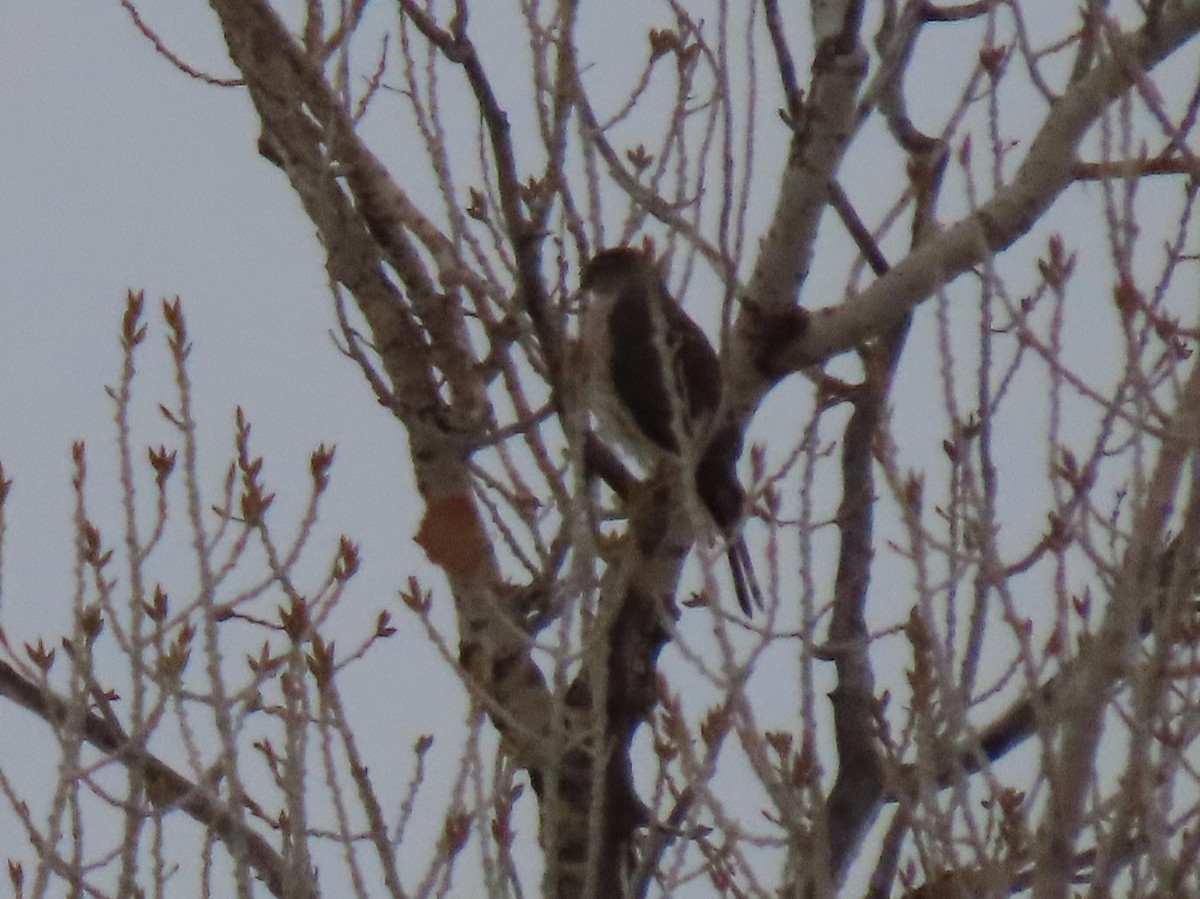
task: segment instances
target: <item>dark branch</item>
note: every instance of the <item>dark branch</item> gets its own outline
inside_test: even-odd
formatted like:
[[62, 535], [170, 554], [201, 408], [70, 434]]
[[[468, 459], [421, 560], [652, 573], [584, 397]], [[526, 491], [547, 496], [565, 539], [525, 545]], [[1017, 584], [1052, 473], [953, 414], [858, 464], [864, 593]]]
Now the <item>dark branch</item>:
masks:
[[[282, 897], [284, 893], [284, 864], [280, 856], [261, 835], [241, 823], [225, 804], [213, 797], [209, 790], [189, 780], [141, 746], [131, 741], [118, 725], [95, 713], [87, 713], [81, 721], [81, 735], [87, 743], [108, 754], [128, 768], [139, 771], [147, 783], [152, 784], [156, 805], [176, 805], [215, 835], [235, 857], [241, 854], [273, 895]], [[29, 681], [7, 662], [0, 660], [0, 694], [41, 718], [60, 732], [74, 721], [76, 713], [70, 701]]]

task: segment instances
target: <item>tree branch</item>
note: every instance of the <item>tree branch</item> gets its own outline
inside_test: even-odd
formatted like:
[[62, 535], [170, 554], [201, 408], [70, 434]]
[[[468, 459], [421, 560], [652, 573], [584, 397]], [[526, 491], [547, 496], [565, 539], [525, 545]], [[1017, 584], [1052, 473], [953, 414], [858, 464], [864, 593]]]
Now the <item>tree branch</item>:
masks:
[[[1101, 56], [1093, 70], [1070, 87], [1047, 114], [1046, 119], [1011, 184], [1000, 191], [971, 216], [932, 235], [868, 289], [837, 307], [826, 308], [813, 316], [810, 329], [781, 356], [782, 365], [794, 371], [824, 361], [886, 331], [939, 288], [989, 256], [1008, 247], [1032, 227], [1074, 179], [1077, 146], [1103, 109], [1131, 85], [1134, 75], [1126, 69], [1126, 60], [1135, 59], [1148, 71], [1200, 31], [1200, 1], [1188, 0], [1171, 7], [1153, 33], [1143, 31], [1123, 37], [1124, 51]], [[760, 383], [763, 394], [771, 385]]]
[[[247, 826], [207, 789], [189, 780], [138, 744], [132, 742], [117, 724], [91, 712], [81, 718], [82, 737], [87, 743], [110, 755], [126, 767], [140, 771], [157, 806], [176, 805], [209, 830], [232, 852], [241, 847], [245, 852], [245, 860], [261, 879], [273, 895], [284, 897], [285, 866], [282, 858], [261, 835]], [[73, 714], [71, 702], [29, 681], [7, 662], [0, 660], [0, 694], [43, 719], [58, 732], [79, 718]]]

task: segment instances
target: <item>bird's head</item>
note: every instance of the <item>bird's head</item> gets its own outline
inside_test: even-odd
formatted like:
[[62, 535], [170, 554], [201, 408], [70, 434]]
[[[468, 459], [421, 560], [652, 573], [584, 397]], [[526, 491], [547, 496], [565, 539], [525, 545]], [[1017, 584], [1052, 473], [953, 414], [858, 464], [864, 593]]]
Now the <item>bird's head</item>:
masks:
[[655, 272], [655, 265], [649, 256], [643, 251], [630, 247], [609, 248], [599, 253], [588, 262], [582, 272], [581, 286], [584, 291], [606, 292], [621, 288], [628, 284], [631, 278], [653, 276]]

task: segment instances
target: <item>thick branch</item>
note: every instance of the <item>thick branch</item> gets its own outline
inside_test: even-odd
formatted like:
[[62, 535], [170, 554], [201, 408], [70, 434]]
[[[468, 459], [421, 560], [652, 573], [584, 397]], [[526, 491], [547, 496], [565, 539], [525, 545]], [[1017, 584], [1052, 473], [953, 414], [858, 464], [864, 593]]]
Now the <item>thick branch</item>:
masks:
[[[469, 683], [501, 733], [518, 765], [537, 771], [553, 762], [553, 701], [540, 670], [531, 658], [529, 636], [509, 603], [491, 544], [474, 502], [472, 476], [468, 464], [474, 415], [484, 402], [483, 387], [454, 332], [455, 322], [445, 323], [452, 340], [441, 352], [458, 350], [460, 358], [439, 360], [438, 367], [448, 376], [466, 373], [452, 385], [450, 401], [441, 398], [430, 351], [408, 305], [439, 301], [409, 240], [410, 231], [439, 259], [447, 245], [357, 135], [327, 83], [265, 0], [210, 0], [223, 28], [231, 59], [241, 71], [264, 128], [325, 249], [330, 276], [348, 288], [371, 329], [372, 342], [390, 381], [398, 415], [406, 427], [417, 488], [426, 504], [418, 542], [447, 575], [455, 602], [460, 638], [460, 660]], [[384, 258], [408, 288], [407, 297], [384, 272]], [[437, 309], [421, 313], [424, 327], [436, 327]]]
[[837, 686], [831, 695], [838, 760], [838, 775], [827, 800], [830, 866], [833, 883], [838, 883], [863, 833], [877, 812], [882, 791], [876, 730], [876, 703], [864, 611], [873, 554], [873, 510], [874, 504], [873, 447], [886, 395], [886, 381], [881, 378], [868, 383], [859, 393], [843, 438], [842, 469], [844, 488], [837, 518], [841, 540], [829, 641], [838, 676]]
[[1133, 536], [1104, 618], [1096, 634], [1083, 653], [1077, 676], [1064, 682], [1050, 710], [1061, 735], [1052, 757], [1047, 749], [1049, 796], [1037, 840], [1038, 852], [1032, 892], [1034, 899], [1046, 899], [1066, 893], [1072, 873], [1069, 862], [1078, 833], [1082, 828], [1085, 796], [1092, 786], [1103, 717], [1114, 685], [1127, 674], [1148, 597], [1159, 587], [1163, 532], [1176, 501], [1187, 458], [1200, 449], [1200, 365], [1195, 365], [1183, 389], [1171, 427], [1133, 523]]
[[[1126, 68], [1134, 60], [1149, 71], [1200, 30], [1200, 0], [1187, 0], [1163, 15], [1156, 30], [1122, 37], [1122, 51], [1102, 56], [1091, 73], [1077, 82], [1054, 104], [1011, 185], [1001, 191], [971, 216], [934, 234], [868, 289], [839, 306], [814, 312], [808, 330], [778, 359], [782, 368], [795, 370], [824, 361], [892, 328], [942, 285], [993, 254], [1004, 249], [1028, 232], [1073, 180], [1078, 144], [1105, 107], [1131, 85], [1135, 74]], [[770, 384], [760, 384], [764, 394]]]
[[[255, 871], [273, 895], [284, 896], [284, 861], [264, 838], [247, 826], [208, 790], [190, 781], [141, 746], [131, 742], [119, 727], [96, 714], [90, 713], [81, 719], [82, 738], [92, 746], [111, 755], [128, 768], [137, 769], [151, 788], [158, 805], [176, 805], [220, 839], [231, 852], [243, 851], [246, 863]], [[37, 715], [57, 730], [67, 727], [75, 718], [69, 701], [30, 682], [8, 663], [0, 659], [0, 694]]]
[[[1049, 711], [1070, 686], [1084, 682], [1089, 658], [1082, 654], [1065, 661], [1061, 669], [1015, 701], [1011, 706], [978, 732], [977, 747], [961, 751], [955, 749], [935, 765], [939, 786], [944, 788], [954, 785], [963, 773], [972, 774], [998, 761], [1039, 731], [1039, 726], [1053, 719]], [[1185, 579], [1190, 584], [1196, 571], [1197, 527], [1194, 523], [1177, 537], [1162, 555], [1158, 567], [1158, 584], [1151, 599], [1144, 601], [1137, 635], [1143, 639], [1164, 629], [1169, 637], [1173, 623], [1181, 617], [1189, 621], [1200, 609], [1195, 604], [1194, 590], [1189, 589], [1182, 599], [1193, 603], [1190, 608], [1180, 609], [1181, 597], [1170, 589], [1182, 569]], [[902, 770], [899, 780], [902, 789], [915, 796], [917, 771], [909, 766]], [[1198, 507], [1194, 498], [1189, 508], [1194, 517]], [[899, 795], [891, 795], [890, 800], [897, 800]]]
[[827, 184], [833, 179], [855, 124], [855, 95], [866, 70], [866, 56], [852, 31], [837, 40], [832, 39], [818, 49], [808, 100], [797, 121], [790, 122], [794, 130], [789, 158], [782, 176], [777, 203], [748, 286], [749, 296], [756, 308], [776, 312], [793, 306], [796, 290], [808, 274], [817, 228], [827, 200]]

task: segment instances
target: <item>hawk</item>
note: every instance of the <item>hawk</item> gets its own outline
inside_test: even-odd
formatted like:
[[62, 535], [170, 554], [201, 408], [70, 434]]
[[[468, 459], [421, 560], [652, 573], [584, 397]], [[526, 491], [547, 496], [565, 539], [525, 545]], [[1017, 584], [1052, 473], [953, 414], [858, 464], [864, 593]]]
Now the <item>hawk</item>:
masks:
[[602, 251], [587, 263], [580, 278], [585, 301], [581, 330], [586, 383], [601, 433], [649, 468], [665, 462], [680, 467], [690, 478], [700, 502], [728, 543], [727, 554], [736, 595], [744, 614], [751, 614], [751, 596], [761, 608], [762, 602], [739, 531], [745, 494], [735, 472], [742, 439], [735, 424], [716, 425], [722, 391], [721, 362], [703, 332], [664, 287], [656, 262], [646, 253], [626, 246]]

